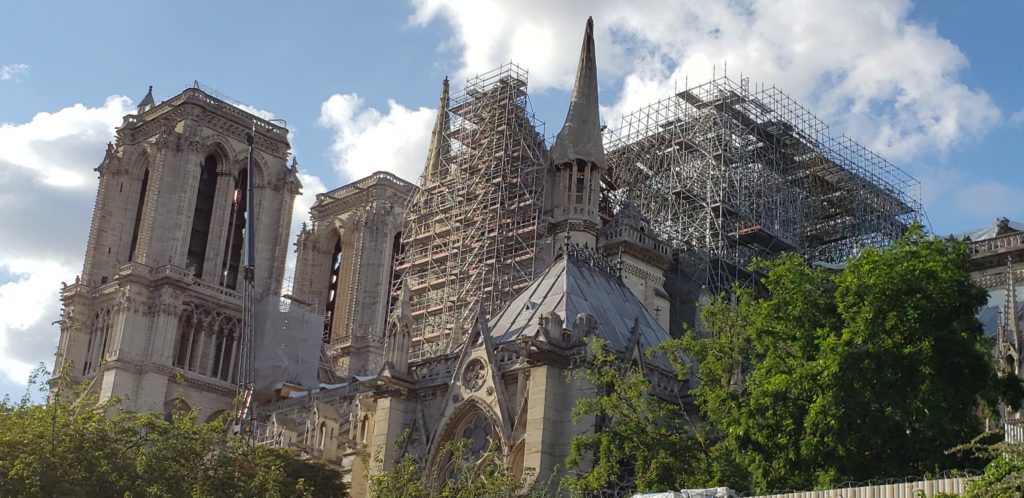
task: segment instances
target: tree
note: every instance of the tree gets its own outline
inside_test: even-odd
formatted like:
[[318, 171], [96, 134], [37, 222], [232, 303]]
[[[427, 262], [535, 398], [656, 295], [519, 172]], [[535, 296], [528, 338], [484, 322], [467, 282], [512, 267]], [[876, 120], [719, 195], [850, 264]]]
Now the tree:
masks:
[[55, 396], [45, 405], [33, 405], [28, 394], [16, 403], [5, 397], [0, 406], [0, 496], [39, 497], [76, 496], [158, 497], [213, 497], [262, 496], [347, 497], [347, 490], [339, 472], [320, 463], [299, 461], [285, 450], [260, 446], [252, 447], [239, 437], [228, 435], [224, 423], [197, 424], [194, 414], [176, 415], [168, 422], [155, 415], [116, 411], [117, 399], [99, 404], [84, 384], [70, 392]]
[[976, 312], [986, 301], [986, 292], [970, 280], [966, 242], [929, 237], [917, 226], [889, 247], [866, 249], [839, 274], [809, 266], [794, 253], [761, 264], [763, 293], [738, 287], [730, 300], [720, 295], [701, 312], [707, 336], [691, 333], [664, 346], [667, 352], [687, 351], [696, 361], [699, 386], [693, 391], [702, 414], [719, 437], [711, 458], [714, 478], [731, 486], [760, 491], [825, 487], [851, 480], [914, 475], [965, 465], [965, 458], [945, 451], [983, 431], [978, 401], [1020, 400], [1020, 383], [997, 379]]
[[998, 498], [1024, 495], [1024, 447], [1018, 444], [1000, 444], [989, 447], [984, 452], [993, 458], [985, 468], [984, 474], [969, 483], [965, 498]]
[[590, 344], [591, 360], [587, 367], [579, 371], [579, 379], [596, 387], [596, 395], [579, 400], [573, 410], [574, 423], [578, 423], [581, 417], [591, 415], [600, 421], [598, 430], [578, 435], [573, 438], [566, 466], [574, 472], [566, 479], [566, 486], [575, 494], [600, 491], [617, 485], [640, 492], [684, 488], [704, 481], [706, 470], [701, 435], [678, 404], [671, 403], [652, 395], [650, 384], [638, 366], [625, 363], [615, 354], [607, 349], [601, 339], [593, 339]]
[[[468, 440], [449, 441], [442, 446], [437, 457], [428, 465], [422, 465], [406, 453], [391, 463], [390, 468], [370, 477], [369, 489], [371, 498], [543, 498], [549, 496], [546, 483], [533, 483], [531, 472], [519, 478], [512, 474], [498, 453], [492, 450], [485, 452], [477, 461], [470, 457], [468, 450]], [[377, 454], [377, 464], [383, 463]]]

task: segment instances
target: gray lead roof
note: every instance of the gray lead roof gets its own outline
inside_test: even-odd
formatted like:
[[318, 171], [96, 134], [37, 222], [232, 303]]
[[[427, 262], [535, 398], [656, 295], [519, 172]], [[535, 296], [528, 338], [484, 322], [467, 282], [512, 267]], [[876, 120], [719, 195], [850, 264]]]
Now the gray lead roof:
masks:
[[[552, 311], [561, 316], [568, 329], [578, 314], [588, 313], [594, 316], [597, 322], [597, 335], [616, 351], [625, 352], [629, 344], [630, 334], [635, 320], [640, 330], [640, 341], [644, 349], [655, 346], [668, 339], [669, 335], [633, 293], [617, 277], [576, 258], [559, 258], [504, 309], [489, 320], [489, 327], [496, 343], [511, 341], [523, 335], [531, 336], [537, 331], [540, 317]], [[666, 358], [660, 356], [646, 360], [664, 368], [670, 368]]]

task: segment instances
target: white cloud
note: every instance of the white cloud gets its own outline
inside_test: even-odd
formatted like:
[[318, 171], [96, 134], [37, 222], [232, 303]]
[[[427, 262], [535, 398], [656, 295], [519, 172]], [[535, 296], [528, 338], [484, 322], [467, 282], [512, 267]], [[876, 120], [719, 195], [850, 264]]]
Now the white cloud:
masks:
[[24, 384], [30, 370], [42, 361], [51, 366], [60, 329], [50, 323], [59, 318], [60, 309], [58, 295], [61, 281], [71, 281], [81, 268], [96, 188], [96, 174], [92, 170], [100, 163], [106, 143], [114, 139], [114, 128], [122, 122], [122, 115], [132, 110], [130, 101], [126, 97], [112, 96], [99, 108], [76, 104], [51, 113], [39, 113], [26, 123], [0, 123], [0, 225], [3, 229], [3, 242], [0, 246], [0, 373], [16, 384]]
[[115, 127], [121, 124], [123, 115], [133, 111], [129, 98], [121, 96], [110, 96], [101, 107], [88, 107], [79, 103], [52, 113], [42, 112], [35, 115], [30, 122], [20, 124], [0, 123], [0, 161], [29, 170], [46, 184], [61, 187], [85, 188], [94, 184], [95, 173], [91, 170], [100, 162], [104, 149], [103, 144], [112, 139]]
[[262, 119], [266, 120], [270, 120], [275, 119], [274, 113], [252, 106], [240, 103], [232, 104], [244, 111], [254, 115]]
[[726, 61], [732, 77], [742, 72], [752, 80], [777, 85], [827, 121], [892, 159], [904, 160], [928, 151], [942, 151], [986, 132], [1000, 120], [1001, 113], [984, 91], [967, 87], [958, 76], [969, 63], [958, 47], [929, 26], [910, 20], [911, 0], [747, 0], [735, 2], [655, 0], [627, 5], [617, 0], [579, 0], [552, 2], [545, 0], [411, 0], [416, 10], [410, 21], [420, 26], [440, 18], [453, 28], [452, 44], [460, 50], [460, 77], [483, 72], [511, 59], [529, 69], [532, 89], [568, 88], [571, 84], [586, 14], [595, 16], [595, 34], [602, 81], [623, 87], [617, 103], [606, 98], [605, 118], [613, 129], [618, 127], [618, 117], [646, 103], [669, 96], [674, 88], [708, 80], [714, 68], [721, 75]]
[[1020, 124], [1024, 123], [1024, 109], [1020, 109], [1012, 114], [1010, 117], [1010, 122], [1014, 124]]
[[29, 70], [29, 66], [25, 64], [11, 64], [0, 67], [0, 81], [7, 81], [13, 79], [17, 79], [22, 75], [27, 75]]
[[430, 133], [436, 114], [435, 110], [421, 107], [415, 110], [409, 109], [389, 99], [386, 113], [365, 106], [363, 101], [357, 94], [335, 94], [322, 104], [319, 124], [332, 130], [335, 135], [331, 150], [333, 166], [340, 173], [342, 181], [350, 181], [364, 177], [376, 171], [389, 171], [409, 181], [418, 182], [426, 157]]
[[51, 366], [58, 339], [58, 328], [50, 325], [52, 321], [59, 319], [58, 293], [61, 281], [70, 280], [75, 273], [74, 269], [59, 263], [47, 260], [15, 259], [0, 257], [0, 269], [17, 277], [0, 285], [0, 372], [13, 383], [25, 384], [31, 370], [43, 361]]

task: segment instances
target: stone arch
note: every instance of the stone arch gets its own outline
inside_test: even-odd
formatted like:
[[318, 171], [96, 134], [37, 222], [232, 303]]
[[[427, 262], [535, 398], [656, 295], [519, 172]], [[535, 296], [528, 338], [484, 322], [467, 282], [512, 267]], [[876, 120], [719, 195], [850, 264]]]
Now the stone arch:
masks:
[[151, 151], [141, 147], [128, 162], [131, 166], [129, 170], [129, 174], [133, 178], [137, 180], [141, 179], [144, 171], [151, 169], [154, 163], [154, 159], [155, 155]]
[[208, 416], [205, 420], [206, 423], [216, 422], [220, 416], [221, 417], [225, 412], [224, 408], [216, 411], [215, 411]]
[[[481, 453], [491, 448], [499, 455], [507, 455], [507, 439], [503, 433], [499, 417], [490, 407], [474, 398], [469, 398], [462, 403], [451, 416], [445, 421], [439, 437], [433, 444], [428, 460], [436, 464], [436, 460], [441, 452], [441, 448], [447, 443], [461, 439], [471, 439], [469, 450], [470, 454]], [[481, 437], [486, 437], [490, 440], [485, 443]], [[489, 429], [483, 425], [481, 423], [489, 424]]]
[[236, 160], [235, 156], [232, 152], [230, 148], [220, 141], [212, 141], [203, 148], [199, 158], [202, 163], [208, 156], [213, 155], [217, 161], [218, 173], [230, 172], [230, 167]]
[[180, 397], [176, 397], [165, 400], [163, 407], [164, 415], [164, 419], [170, 422], [175, 414], [181, 416], [189, 414], [192, 410], [190, 404]]
[[[253, 159], [253, 170], [255, 179], [254, 188], [269, 187], [268, 176], [266, 172], [266, 167], [259, 158], [258, 154], [254, 152]], [[242, 171], [248, 169], [248, 157], [246, 152], [238, 158], [234, 159], [225, 172], [233, 177]]]
[[525, 441], [520, 441], [515, 445], [510, 453], [509, 462], [509, 468], [513, 476], [520, 479], [523, 477], [525, 469]]

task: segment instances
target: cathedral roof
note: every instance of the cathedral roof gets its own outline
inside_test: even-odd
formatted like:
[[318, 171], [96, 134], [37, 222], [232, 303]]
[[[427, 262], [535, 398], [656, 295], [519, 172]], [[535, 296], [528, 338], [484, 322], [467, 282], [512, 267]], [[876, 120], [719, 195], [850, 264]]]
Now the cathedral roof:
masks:
[[152, 85], [149, 85], [147, 93], [138, 105], [138, 110], [140, 113], [145, 111], [156, 104], [152, 93]]
[[[669, 335], [656, 319], [618, 277], [583, 260], [573, 257], [562, 257], [536, 278], [533, 283], [520, 294], [505, 308], [490, 319], [489, 328], [496, 343], [511, 341], [525, 335], [530, 337], [537, 332], [540, 318], [554, 311], [564, 320], [566, 328], [570, 328], [577, 315], [584, 313], [594, 316], [597, 323], [596, 335], [617, 351], [626, 353], [634, 326], [638, 329], [640, 344], [645, 348], [653, 347], [668, 339]], [[666, 358], [658, 357], [650, 360], [662, 368], [670, 368]]]
[[603, 169], [606, 165], [600, 122], [596, 60], [593, 35], [593, 19], [588, 17], [577, 73], [570, 104], [563, 127], [557, 136], [551, 151], [553, 161], [556, 165], [580, 159], [595, 164]]
[[974, 241], [978, 241], [1012, 233], [1024, 231], [1024, 223], [1016, 221], [1012, 221], [1005, 218], [998, 218], [992, 223], [986, 226], [974, 229], [957, 234], [958, 237], [967, 237]]

